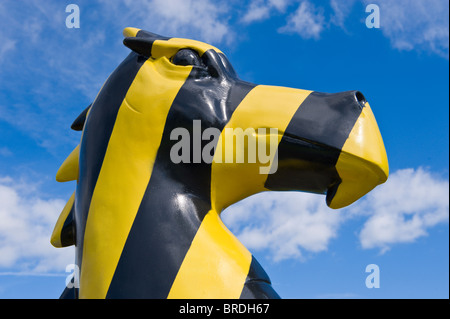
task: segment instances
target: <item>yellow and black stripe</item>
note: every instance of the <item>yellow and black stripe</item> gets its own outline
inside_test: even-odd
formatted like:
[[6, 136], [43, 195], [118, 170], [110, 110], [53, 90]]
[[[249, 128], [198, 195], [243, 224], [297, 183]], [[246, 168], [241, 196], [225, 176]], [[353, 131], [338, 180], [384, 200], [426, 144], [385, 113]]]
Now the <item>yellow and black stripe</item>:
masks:
[[[124, 44], [133, 50], [107, 80], [94, 101], [75, 121], [71, 128], [82, 131], [81, 142], [56, 174], [59, 181], [77, 180], [77, 188], [57, 223], [51, 243], [58, 247], [76, 244], [76, 262], [81, 268], [80, 289], [71, 297], [88, 298], [278, 298], [267, 275], [251, 254], [231, 233], [221, 221], [220, 214], [229, 205], [258, 192], [270, 190], [298, 190], [327, 194], [327, 203], [334, 208], [348, 205], [387, 178], [387, 161], [379, 132], [368, 104], [360, 93], [355, 91], [329, 95], [303, 90], [251, 84], [240, 80], [221, 51], [207, 44], [193, 40], [163, 37], [136, 28], [126, 28]], [[223, 154], [219, 147], [230, 143], [236, 146], [237, 140], [226, 138], [226, 128], [277, 128], [277, 142], [278, 168], [274, 174], [260, 174], [261, 163], [223, 163], [221, 156], [237, 156], [240, 147], [231, 148], [235, 154]], [[170, 150], [176, 142], [170, 139], [170, 134], [175, 128], [184, 127], [193, 136], [192, 120], [201, 120], [203, 128], [214, 127], [222, 131], [216, 146], [212, 164], [193, 160], [199, 154], [192, 151], [190, 163], [174, 164], [170, 158]], [[199, 65], [175, 65], [173, 56], [181, 49], [194, 50], [200, 59]], [[251, 139], [267, 141], [268, 135], [248, 135], [247, 144]], [[202, 140], [202, 149], [209, 141]]]

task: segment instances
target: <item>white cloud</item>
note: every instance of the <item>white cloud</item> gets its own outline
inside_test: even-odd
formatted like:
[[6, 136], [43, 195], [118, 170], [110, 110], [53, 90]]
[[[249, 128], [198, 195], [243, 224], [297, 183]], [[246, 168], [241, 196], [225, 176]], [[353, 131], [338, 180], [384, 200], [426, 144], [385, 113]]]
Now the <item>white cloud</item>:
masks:
[[241, 20], [245, 23], [249, 23], [262, 20], [267, 18], [269, 16], [271, 8], [262, 1], [253, 1], [249, 6], [248, 10]]
[[13, 153], [9, 148], [5, 147], [0, 147], [0, 156], [7, 157], [9, 157], [13, 155]]
[[272, 11], [284, 12], [286, 8], [290, 1], [286, 0], [271, 0], [267, 1], [261, 0], [254, 0], [249, 4], [247, 11], [241, 19], [242, 22], [246, 23], [250, 23], [263, 20], [269, 18]]
[[400, 170], [392, 174], [386, 183], [380, 186], [351, 206], [337, 211], [331, 210], [326, 206], [324, 196], [295, 192], [268, 192], [255, 195], [228, 208], [223, 214], [224, 222], [250, 251], [265, 251], [271, 260], [297, 259], [304, 260], [308, 253], [317, 253], [326, 251], [333, 239], [337, 238], [340, 226], [348, 220], [358, 218], [364, 220], [358, 238], [363, 249], [379, 249], [383, 252], [395, 244], [412, 242], [425, 235], [433, 226], [448, 222], [449, 208], [449, 182], [436, 177], [422, 168]]
[[[70, 125], [79, 112], [84, 109], [95, 96], [108, 75], [118, 63], [111, 56], [111, 43], [105, 51], [104, 34], [101, 29], [86, 33], [83, 24], [81, 29], [67, 29], [65, 25], [65, 5], [29, 0], [26, 5], [16, 2], [7, 2], [0, 4], [0, 41], [5, 44], [0, 50], [0, 62], [2, 70], [0, 77], [2, 84], [1, 94], [6, 94], [0, 103], [0, 119], [32, 137], [38, 144], [54, 154], [63, 150], [72, 148], [74, 144], [74, 136], [71, 132]], [[91, 13], [83, 10], [81, 14], [82, 22], [86, 21]], [[86, 102], [73, 102], [84, 98]], [[92, 54], [92, 52], [101, 52], [101, 54]], [[117, 35], [121, 37], [120, 30]]]
[[[430, 52], [446, 58], [448, 58], [449, 42], [449, 2], [446, 0], [431, 0], [427, 1], [419, 0], [380, 0], [376, 1], [370, 0], [359, 0], [365, 6], [373, 3], [378, 5], [380, 9], [380, 30], [390, 41], [393, 48], [400, 50], [414, 50]], [[350, 14], [357, 0], [337, 1], [339, 0], [329, 0], [334, 13], [330, 21], [341, 28], [345, 29], [345, 21]], [[368, 14], [363, 12], [359, 15], [363, 17]]]
[[350, 13], [356, 0], [331, 0], [330, 5], [333, 10], [334, 14], [330, 17], [330, 22], [344, 29], [345, 31], [345, 26], [344, 24], [345, 20]]
[[14, 40], [6, 38], [5, 36], [0, 34], [0, 40], [2, 44], [2, 45], [0, 49], [0, 64], [4, 60], [6, 56], [9, 51], [13, 51], [15, 48], [16, 43]]
[[369, 217], [359, 234], [360, 241], [362, 248], [381, 248], [383, 252], [390, 248], [393, 244], [413, 242], [420, 237], [425, 236], [430, 228], [440, 223], [448, 222], [449, 216], [449, 182], [435, 177], [424, 169], [420, 168], [416, 170], [411, 169], [399, 170], [389, 178], [386, 184], [376, 189], [360, 204], [356, 205], [355, 209], [364, 211]]
[[57, 249], [50, 245], [50, 238], [53, 228], [65, 202], [60, 199], [44, 199], [30, 195], [35, 192], [35, 186], [14, 181], [10, 178], [0, 178], [0, 269], [2, 273], [39, 274], [55, 271], [64, 272], [67, 264], [73, 263], [74, 257], [73, 249]]
[[307, 39], [313, 38], [314, 39], [318, 39], [321, 33], [325, 27], [325, 20], [322, 8], [316, 8], [313, 4], [308, 1], [303, 1], [299, 6], [297, 10], [287, 18], [287, 24], [284, 26], [278, 29], [279, 32], [284, 33], [295, 33], [299, 34], [302, 38]]
[[249, 250], [267, 250], [272, 258], [276, 261], [292, 258], [304, 259], [304, 252], [320, 252], [326, 250], [331, 239], [336, 237], [338, 228], [342, 220], [342, 216], [326, 207], [324, 196], [295, 192], [267, 192], [255, 195], [232, 206], [223, 213], [224, 221]]
[[157, 33], [160, 32], [165, 36], [190, 37], [206, 42], [217, 43], [224, 41], [231, 41], [233, 38], [232, 28], [228, 25], [229, 13], [229, 7], [223, 2], [216, 2], [209, 0], [153, 0], [149, 1], [145, 0], [126, 0], [119, 2], [115, 2], [100, 0], [104, 5], [104, 9], [108, 10], [108, 15], [117, 17], [115, 22], [120, 23], [122, 27], [131, 26], [140, 28]]
[[[380, 8], [380, 17], [381, 23], [380, 30], [390, 41], [393, 48], [400, 50], [415, 50], [433, 53], [448, 59], [449, 53], [449, 2], [445, 0], [432, 0], [428, 1], [418, 0], [399, 0], [395, 1], [387, 0], [359, 0], [365, 6], [375, 2]], [[323, 31], [334, 25], [346, 30], [345, 22], [354, 7], [356, 0], [330, 0], [330, 4], [333, 14], [325, 18], [322, 7], [317, 8], [307, 0], [300, 3], [296, 12], [287, 17], [287, 24], [278, 30], [283, 33], [297, 33], [305, 39], [311, 38], [318, 39]], [[269, 17], [268, 13], [270, 6], [255, 5], [262, 1], [254, 1], [256, 11], [248, 13], [250, 22], [254, 20], [259, 20]], [[360, 12], [358, 16], [366, 18], [367, 13]], [[360, 21], [364, 23], [364, 18]]]
[[160, 16], [161, 21], [169, 32], [179, 33], [181, 29], [191, 28], [200, 33], [201, 37], [208, 42], [212, 41], [219, 42], [232, 32], [226, 22], [226, 18], [222, 15], [226, 10], [223, 6], [218, 3], [213, 3], [207, 0], [156, 0], [151, 3], [151, 9]]
[[[417, 0], [400, 0], [394, 1], [380, 0], [376, 2], [380, 8], [380, 29], [385, 36], [389, 38], [393, 47], [402, 50], [411, 50], [416, 49], [429, 51], [448, 58], [449, 42], [449, 2], [446, 0], [431, 0], [427, 1]], [[362, 0], [366, 5], [374, 1], [368, 0]]]

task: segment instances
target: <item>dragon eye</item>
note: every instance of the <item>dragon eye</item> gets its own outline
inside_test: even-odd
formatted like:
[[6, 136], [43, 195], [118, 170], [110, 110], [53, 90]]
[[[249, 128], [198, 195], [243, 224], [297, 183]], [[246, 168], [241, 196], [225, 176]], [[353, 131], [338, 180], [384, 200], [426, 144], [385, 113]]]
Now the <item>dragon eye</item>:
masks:
[[172, 57], [172, 61], [175, 65], [186, 66], [192, 65], [195, 66], [201, 66], [202, 64], [201, 59], [197, 52], [191, 49], [181, 49]]

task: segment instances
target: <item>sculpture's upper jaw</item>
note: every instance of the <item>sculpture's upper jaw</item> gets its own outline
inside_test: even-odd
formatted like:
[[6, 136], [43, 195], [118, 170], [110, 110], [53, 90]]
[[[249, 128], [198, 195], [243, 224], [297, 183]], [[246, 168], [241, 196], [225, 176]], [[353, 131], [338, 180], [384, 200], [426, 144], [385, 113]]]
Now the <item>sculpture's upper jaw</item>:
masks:
[[351, 204], [366, 194], [378, 185], [383, 183], [387, 180], [389, 173], [389, 169], [387, 157], [383, 141], [376, 121], [369, 104], [365, 102], [365, 105], [341, 151], [340, 155], [336, 164], [336, 169], [342, 181], [328, 190], [326, 200], [328, 205], [332, 208], [341, 208]]
[[366, 194], [376, 186], [385, 182], [389, 173], [387, 157], [383, 141], [377, 124], [370, 107], [362, 94], [357, 91], [349, 91], [332, 94], [313, 92], [303, 101], [291, 119], [278, 146], [278, 168], [276, 172], [268, 177], [265, 183], [265, 187], [270, 190], [297, 190], [322, 194], [326, 194], [326, 201], [328, 206], [335, 209], [349, 205]]

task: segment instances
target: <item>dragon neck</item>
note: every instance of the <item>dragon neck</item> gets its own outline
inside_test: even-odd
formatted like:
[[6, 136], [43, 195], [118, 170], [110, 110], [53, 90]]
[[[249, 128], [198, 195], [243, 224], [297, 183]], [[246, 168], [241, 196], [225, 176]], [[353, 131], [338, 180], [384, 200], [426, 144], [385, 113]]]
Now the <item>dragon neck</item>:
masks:
[[[139, 203], [136, 213], [123, 216], [127, 209], [119, 198], [103, 207], [103, 224], [94, 230], [86, 227], [81, 274], [80, 297], [97, 297], [118, 298], [122, 297], [171, 298], [186, 298], [211, 296], [211, 291], [216, 291], [219, 298], [239, 298], [252, 261], [252, 256], [247, 250], [231, 233], [223, 224], [217, 212], [212, 209], [210, 203], [200, 196], [186, 192], [186, 185], [172, 180], [156, 167]], [[115, 211], [121, 216], [104, 216]], [[87, 223], [92, 222], [89, 215]], [[134, 210], [128, 207], [129, 212]]]
[[[165, 99], [155, 99], [151, 97], [163, 83], [156, 77], [149, 79], [144, 61], [131, 54], [107, 81], [94, 102], [85, 124], [80, 150], [79, 168], [80, 174], [75, 198], [76, 248], [77, 263], [80, 267], [80, 297], [97, 298], [111, 297], [162, 298], [219, 290], [223, 293], [222, 297], [237, 298], [242, 289], [252, 261], [251, 255], [225, 227], [211, 204], [211, 165], [204, 163], [174, 164], [170, 159], [170, 150], [175, 142], [171, 143], [170, 134], [176, 127], [188, 127], [188, 123], [180, 123], [179, 114], [183, 112], [186, 99], [190, 96], [189, 78], [181, 87], [165, 88]], [[238, 104], [253, 86], [243, 85], [233, 95], [234, 104]], [[234, 281], [228, 278], [238, 278], [231, 288], [216, 289], [210, 285], [227, 287]], [[146, 113], [150, 109], [158, 112]]]

